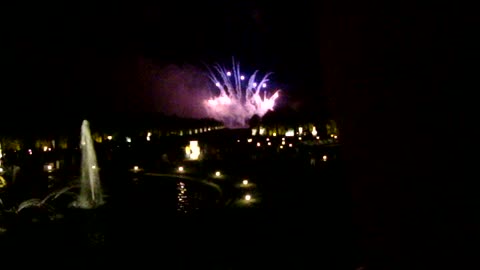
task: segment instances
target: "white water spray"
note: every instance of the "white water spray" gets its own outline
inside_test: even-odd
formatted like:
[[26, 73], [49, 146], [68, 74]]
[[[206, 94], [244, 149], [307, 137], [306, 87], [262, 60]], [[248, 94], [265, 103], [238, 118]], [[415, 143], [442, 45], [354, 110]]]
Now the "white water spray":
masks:
[[82, 208], [94, 208], [103, 204], [104, 203], [102, 190], [100, 184], [99, 170], [96, 155], [88, 121], [84, 120], [81, 127], [81, 142], [80, 146], [82, 159], [81, 163], [80, 194], [76, 206]]

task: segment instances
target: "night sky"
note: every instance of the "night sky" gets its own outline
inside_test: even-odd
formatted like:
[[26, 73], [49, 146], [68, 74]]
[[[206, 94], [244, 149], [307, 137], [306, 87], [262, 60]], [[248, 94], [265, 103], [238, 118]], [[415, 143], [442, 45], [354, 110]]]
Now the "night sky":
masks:
[[319, 93], [322, 87], [319, 74], [320, 66], [318, 55], [317, 37], [312, 29], [317, 29], [315, 11], [308, 3], [293, 7], [289, 4], [262, 4], [255, 1], [240, 1], [236, 3], [217, 1], [192, 3], [180, 1], [166, 4], [162, 2], [155, 5], [124, 5], [96, 6], [80, 5], [69, 7], [48, 6], [12, 7], [7, 17], [8, 29], [4, 39], [5, 56], [2, 62], [7, 87], [2, 90], [3, 100], [11, 100], [2, 105], [10, 109], [27, 108], [40, 114], [62, 111], [74, 114], [86, 112], [141, 112], [158, 111], [159, 102], [152, 98], [156, 91], [149, 80], [152, 73], [169, 65], [183, 66], [188, 65], [204, 69], [206, 64], [222, 63], [229, 66], [233, 56], [247, 73], [258, 69], [262, 72], [274, 71], [272, 79], [276, 87], [285, 91], [285, 97], [289, 100], [303, 100], [306, 93]]

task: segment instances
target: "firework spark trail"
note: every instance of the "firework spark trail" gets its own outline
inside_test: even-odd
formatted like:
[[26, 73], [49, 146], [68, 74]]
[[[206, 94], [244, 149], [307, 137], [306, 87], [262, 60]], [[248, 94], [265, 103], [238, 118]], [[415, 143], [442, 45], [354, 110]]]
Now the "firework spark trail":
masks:
[[246, 127], [246, 121], [256, 114], [261, 117], [275, 106], [275, 101], [279, 96], [278, 90], [272, 95], [268, 97], [266, 89], [267, 82], [269, 82], [268, 77], [273, 73], [268, 73], [258, 82], [256, 82], [257, 70], [252, 74], [246, 83], [242, 83], [247, 78], [240, 73], [240, 65], [233, 60], [233, 67], [231, 72], [224, 67], [217, 64], [213, 66], [214, 70], [210, 69], [209, 78], [219, 90], [218, 95], [204, 101], [204, 105], [206, 110], [209, 115], [217, 120], [222, 121], [226, 126], [231, 128]]

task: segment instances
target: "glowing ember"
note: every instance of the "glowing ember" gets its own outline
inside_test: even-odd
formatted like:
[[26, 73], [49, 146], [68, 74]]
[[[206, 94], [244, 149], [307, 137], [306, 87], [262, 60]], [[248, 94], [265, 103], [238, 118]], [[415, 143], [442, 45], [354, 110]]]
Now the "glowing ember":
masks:
[[210, 78], [214, 85], [220, 90], [216, 96], [204, 101], [204, 105], [208, 114], [215, 119], [223, 122], [225, 126], [232, 128], [243, 127], [247, 127], [247, 120], [256, 115], [261, 117], [274, 108], [276, 100], [279, 96], [278, 90], [268, 97], [267, 94], [266, 85], [269, 80], [268, 77], [271, 73], [267, 73], [259, 82], [255, 82], [258, 71], [255, 71], [247, 81], [245, 76], [240, 74], [240, 66], [233, 61], [233, 71], [231, 72], [224, 67], [219, 65], [213, 67], [216, 72], [210, 71]]

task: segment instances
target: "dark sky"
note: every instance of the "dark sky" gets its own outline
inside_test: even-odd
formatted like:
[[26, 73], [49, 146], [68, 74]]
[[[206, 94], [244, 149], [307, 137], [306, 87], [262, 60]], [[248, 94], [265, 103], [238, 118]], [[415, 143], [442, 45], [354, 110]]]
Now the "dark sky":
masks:
[[233, 55], [247, 72], [257, 69], [264, 72], [271, 71], [275, 72], [272, 78], [290, 99], [297, 99], [304, 96], [308, 91], [320, 91], [321, 87], [318, 74], [319, 63], [316, 36], [312, 30], [317, 28], [314, 22], [316, 11], [306, 4], [292, 7], [291, 3], [262, 4], [255, 1], [199, 1], [195, 2], [177, 1], [168, 4], [162, 1], [155, 5], [67, 6], [32, 6], [11, 7], [5, 20], [6, 29], [2, 46], [6, 46], [2, 62], [4, 83], [9, 86], [2, 89], [3, 100], [10, 100], [4, 105], [8, 108], [28, 108], [39, 113], [61, 110], [74, 113], [83, 111], [96, 112], [138, 112], [155, 110], [156, 103], [151, 100], [152, 90], [148, 81], [151, 71], [145, 68], [145, 62], [151, 67], [160, 68], [168, 64], [183, 65], [187, 64], [204, 68], [204, 63], [211, 64], [218, 62], [229, 65]]

